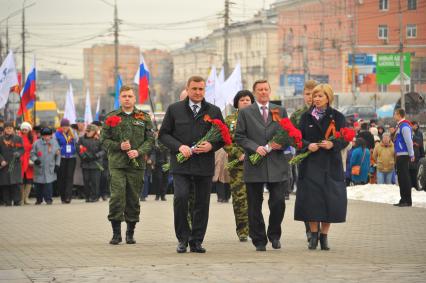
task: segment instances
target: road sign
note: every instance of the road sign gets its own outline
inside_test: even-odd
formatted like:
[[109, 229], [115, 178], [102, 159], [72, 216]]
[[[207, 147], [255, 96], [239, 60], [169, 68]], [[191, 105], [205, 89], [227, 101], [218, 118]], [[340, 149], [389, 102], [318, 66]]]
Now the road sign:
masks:
[[[400, 54], [378, 54], [377, 57], [376, 74], [377, 72], [377, 83], [385, 85], [400, 85]], [[411, 75], [411, 53], [404, 53], [403, 60], [403, 65], [404, 73], [403, 71], [404, 80], [404, 84], [409, 84]]]

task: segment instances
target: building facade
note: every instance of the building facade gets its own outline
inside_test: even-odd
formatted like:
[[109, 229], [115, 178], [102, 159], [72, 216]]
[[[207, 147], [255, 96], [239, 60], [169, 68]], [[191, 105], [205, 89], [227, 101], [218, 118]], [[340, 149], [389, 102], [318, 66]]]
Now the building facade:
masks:
[[[412, 76], [411, 85], [406, 89], [425, 93], [425, 72], [426, 42], [426, 24], [424, 20], [426, 13], [426, 0], [401, 0], [401, 9], [398, 0], [287, 0], [276, 2], [273, 6], [278, 12], [278, 36], [280, 44], [280, 51], [282, 58], [280, 66], [280, 85], [300, 90], [300, 83], [302, 79], [312, 78], [322, 82], [329, 82], [336, 91], [344, 97], [351, 94], [356, 97], [361, 98], [364, 93], [370, 93], [399, 94], [399, 85], [378, 85], [376, 79], [376, 58], [378, 53], [386, 53], [397, 54], [400, 49], [399, 24], [400, 10], [402, 17], [402, 33], [403, 51], [411, 53], [412, 60], [411, 64]], [[356, 70], [352, 76], [352, 69]]]
[[[239, 62], [241, 65], [243, 83], [243, 88], [250, 89], [255, 81], [259, 79], [266, 79], [270, 82], [274, 99], [280, 99], [278, 64], [280, 59], [277, 49], [277, 34], [276, 14], [271, 10], [261, 12], [248, 21], [234, 23], [230, 25], [229, 29], [228, 52], [229, 74]], [[173, 63], [173, 74], [174, 84], [177, 91], [184, 89], [186, 80], [192, 75], [197, 74], [207, 78], [212, 66], [216, 66], [218, 73], [223, 65], [224, 57], [224, 28], [215, 30], [206, 37], [192, 39], [182, 48], [172, 51]]]

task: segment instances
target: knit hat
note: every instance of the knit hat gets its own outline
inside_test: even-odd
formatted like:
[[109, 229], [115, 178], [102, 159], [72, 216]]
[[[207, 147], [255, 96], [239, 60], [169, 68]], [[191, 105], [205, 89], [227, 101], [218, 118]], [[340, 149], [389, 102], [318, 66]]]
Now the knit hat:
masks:
[[32, 131], [32, 126], [31, 124], [27, 122], [23, 122], [20, 127], [21, 130], [24, 130], [25, 129], [29, 131]]
[[47, 127], [45, 129], [44, 127], [41, 131], [41, 135], [43, 136], [48, 135], [52, 135], [53, 132], [51, 131], [53, 130]]
[[88, 131], [93, 131], [97, 132], [98, 131], [98, 127], [97, 126], [93, 124], [89, 124], [88, 126], [87, 124], [86, 131], [90, 132]]
[[11, 121], [6, 121], [4, 124], [4, 128], [10, 127], [14, 128], [14, 123]]
[[68, 119], [64, 118], [61, 120], [60, 126], [62, 127], [67, 126], [69, 127], [70, 125], [70, 121]]

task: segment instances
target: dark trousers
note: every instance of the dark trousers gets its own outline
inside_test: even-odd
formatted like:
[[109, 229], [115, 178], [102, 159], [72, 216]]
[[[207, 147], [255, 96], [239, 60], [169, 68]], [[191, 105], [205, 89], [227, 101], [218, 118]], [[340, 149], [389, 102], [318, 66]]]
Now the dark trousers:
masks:
[[110, 182], [109, 171], [106, 167], [105, 170], [101, 172], [100, 177], [99, 193], [98, 197], [105, 197], [109, 195], [110, 193], [109, 186]]
[[140, 195], [141, 198], [145, 198], [148, 197], [150, 191], [151, 183], [151, 179], [152, 175], [151, 172], [147, 172], [148, 170], [144, 172], [144, 180], [142, 189]]
[[76, 165], [76, 158], [61, 158], [61, 161], [58, 176], [57, 182], [57, 186], [60, 192], [61, 200], [67, 202], [71, 201], [72, 197], [73, 181], [74, 177], [74, 173]]
[[396, 167], [399, 187], [400, 189], [400, 197], [401, 195], [400, 203], [403, 203], [412, 204], [411, 193], [411, 189], [412, 187], [410, 177], [409, 169], [410, 157], [405, 155], [401, 156], [397, 156], [396, 159]]
[[36, 201], [37, 203], [41, 203], [44, 201], [43, 200], [47, 203], [52, 203], [53, 186], [53, 182], [51, 183], [42, 184], [40, 183], [35, 183], [36, 195]]
[[217, 193], [218, 201], [228, 201], [230, 198], [231, 197], [230, 186], [228, 183], [216, 182], [214, 182], [213, 185], [216, 190]]
[[99, 196], [99, 186], [100, 182], [101, 172], [99, 169], [82, 169], [85, 195], [85, 199], [90, 201], [97, 200]]
[[284, 192], [287, 187], [287, 181], [282, 182], [272, 183], [266, 183], [269, 191], [269, 197], [268, 204], [270, 212], [268, 229], [266, 233], [264, 218], [262, 213], [263, 193], [263, 187], [264, 183], [246, 183], [247, 191], [249, 222], [249, 235], [252, 241], [255, 246], [266, 245], [269, 239], [271, 241], [277, 239], [279, 240], [281, 236], [281, 224], [283, 220], [285, 211], [285, 197]]
[[[174, 223], [176, 236], [179, 241], [189, 241], [190, 246], [196, 243], [202, 243], [206, 232], [208, 222], [210, 198], [212, 183], [212, 176], [204, 177], [206, 176], [196, 176], [177, 174], [173, 174], [174, 190]], [[195, 196], [194, 207], [192, 215], [192, 231], [190, 228], [188, 221], [188, 203], [190, 191], [192, 186], [195, 188]]]
[[12, 184], [14, 185], [9, 185], [1, 186], [2, 193], [3, 197], [3, 200], [6, 206], [11, 206], [13, 201], [13, 205], [20, 205], [20, 195], [19, 186], [16, 184]]
[[160, 196], [162, 197], [166, 195], [168, 182], [168, 173], [163, 172], [161, 165], [160, 167], [156, 166], [153, 171], [152, 176], [152, 185], [153, 189], [156, 193], [156, 196]]

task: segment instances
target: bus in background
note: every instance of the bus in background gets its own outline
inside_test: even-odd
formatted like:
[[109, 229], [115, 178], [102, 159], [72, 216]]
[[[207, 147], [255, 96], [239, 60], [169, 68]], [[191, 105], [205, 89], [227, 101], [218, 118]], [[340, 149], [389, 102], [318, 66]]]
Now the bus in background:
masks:
[[[56, 103], [53, 101], [36, 101], [35, 107], [36, 111], [36, 117], [35, 125], [42, 125], [54, 128], [58, 128], [60, 126], [60, 122], [59, 115]], [[30, 113], [33, 115], [33, 112]]]

